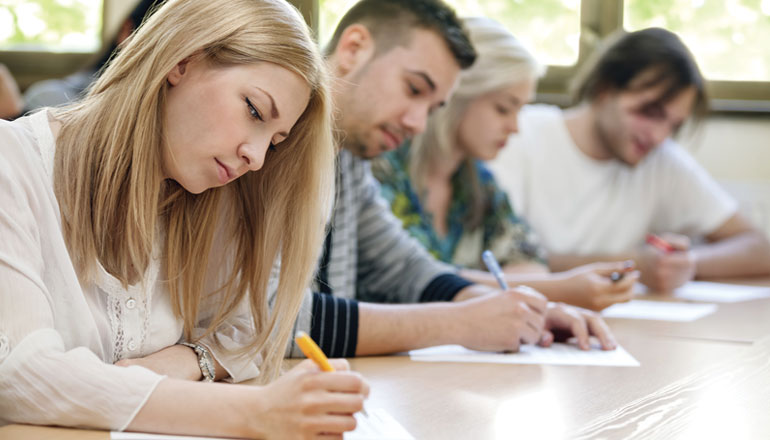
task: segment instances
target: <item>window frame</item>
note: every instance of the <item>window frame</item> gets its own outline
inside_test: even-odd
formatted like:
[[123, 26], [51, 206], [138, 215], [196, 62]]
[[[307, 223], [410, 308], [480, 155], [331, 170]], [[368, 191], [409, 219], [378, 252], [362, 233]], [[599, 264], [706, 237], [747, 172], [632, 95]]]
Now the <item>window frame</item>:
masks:
[[5, 64], [14, 76], [21, 90], [25, 90], [30, 84], [41, 80], [64, 77], [81, 69], [91, 62], [95, 62], [96, 58], [100, 55], [110, 37], [107, 33], [107, 24], [110, 17], [111, 3], [118, 0], [102, 0], [102, 28], [100, 38], [100, 45], [95, 52], [52, 52], [43, 50], [39, 51], [0, 51], [0, 63]]
[[[601, 40], [623, 26], [624, 12], [624, 0], [581, 0], [580, 21], [580, 34], [578, 58], [574, 66], [549, 65], [545, 76], [539, 80], [536, 101], [565, 106], [570, 105], [569, 82], [578, 69]], [[748, 81], [727, 81], [707, 80], [707, 87], [712, 113], [770, 113], [770, 82]], [[292, 3], [300, 9], [317, 36], [319, 19], [319, 0], [291, 0]]]
[[[538, 84], [537, 101], [565, 106], [570, 104], [568, 89], [570, 79], [601, 39], [623, 26], [623, 0], [581, 0], [579, 49], [577, 63], [572, 66], [549, 66], [545, 76]], [[21, 88], [25, 89], [29, 84], [42, 79], [65, 76], [80, 69], [97, 56], [99, 51], [95, 53], [65, 53], [40, 51], [30, 52], [0, 51], [0, 62], [5, 64], [14, 74]], [[722, 81], [708, 80], [707, 85], [713, 112], [751, 112], [770, 113], [770, 82], [748, 81]], [[319, 20], [319, 0], [288, 0], [298, 8], [317, 36]], [[112, 2], [118, 0], [103, 0], [102, 48], [109, 38], [107, 34]]]

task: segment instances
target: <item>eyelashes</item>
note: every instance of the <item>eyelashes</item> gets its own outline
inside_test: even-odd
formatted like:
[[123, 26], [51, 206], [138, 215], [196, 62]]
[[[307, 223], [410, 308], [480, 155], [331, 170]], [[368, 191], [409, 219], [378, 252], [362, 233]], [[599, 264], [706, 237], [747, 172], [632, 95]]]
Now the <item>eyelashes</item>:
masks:
[[264, 123], [264, 119], [260, 113], [256, 108], [251, 102], [247, 96], [245, 99], [245, 101], [250, 114], [253, 118], [258, 120]]
[[[248, 97], [244, 97], [249, 112], [252, 118], [261, 122], [264, 122], [264, 119], [261, 114], [254, 105], [253, 105]], [[275, 152], [278, 150], [275, 144], [271, 142], [268, 148], [268, 151]]]

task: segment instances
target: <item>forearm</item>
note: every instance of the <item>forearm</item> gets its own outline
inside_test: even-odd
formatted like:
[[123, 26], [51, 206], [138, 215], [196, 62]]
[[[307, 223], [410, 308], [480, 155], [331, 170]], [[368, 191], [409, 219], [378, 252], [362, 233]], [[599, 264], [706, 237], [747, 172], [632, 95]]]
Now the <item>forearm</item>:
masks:
[[506, 265], [502, 268], [504, 273], [509, 274], [542, 274], [549, 273], [549, 269], [547, 265], [541, 263], [536, 261], [528, 261], [524, 262], [515, 264], [510, 264]]
[[760, 231], [752, 230], [711, 243], [701, 245], [694, 248], [696, 267], [696, 277], [704, 278], [747, 276], [770, 274], [770, 243], [766, 235]]
[[599, 262], [609, 262], [633, 260], [638, 264], [636, 260], [636, 255], [631, 252], [612, 255], [587, 255], [565, 254], [550, 254], [548, 261], [549, 267], [552, 272], [561, 272], [569, 270], [579, 266]]
[[[504, 275], [509, 287], [513, 287], [524, 285], [531, 287], [546, 296], [550, 301], [565, 302], [571, 302], [568, 294], [569, 290], [565, 280], [557, 274], [547, 273], [515, 273], [505, 272]], [[474, 270], [465, 269], [460, 272], [461, 276], [471, 281], [491, 287], [495, 288], [499, 288], [497, 281], [491, 273]]]
[[212, 383], [195, 382], [173, 379], [164, 379], [157, 386], [145, 404], [127, 427], [128, 431], [150, 432], [189, 435], [203, 435], [248, 438], [262, 437], [256, 420], [250, 420], [249, 416], [257, 418], [255, 414], [246, 415], [247, 408], [253, 408], [252, 402], [261, 391], [260, 387]]
[[[202, 374], [196, 353], [192, 348], [182, 345], [172, 345], [142, 358], [126, 359], [116, 362], [116, 365], [124, 367], [134, 365], [145, 367], [156, 373], [167, 376], [171, 378], [192, 381], [197, 381], [202, 378]], [[216, 359], [212, 356], [216, 372], [216, 380], [221, 380], [228, 377], [228, 373]]]
[[358, 331], [357, 356], [389, 354], [443, 344], [458, 343], [456, 314], [458, 309], [457, 304], [449, 302], [402, 305], [363, 303], [359, 303], [360, 323]]

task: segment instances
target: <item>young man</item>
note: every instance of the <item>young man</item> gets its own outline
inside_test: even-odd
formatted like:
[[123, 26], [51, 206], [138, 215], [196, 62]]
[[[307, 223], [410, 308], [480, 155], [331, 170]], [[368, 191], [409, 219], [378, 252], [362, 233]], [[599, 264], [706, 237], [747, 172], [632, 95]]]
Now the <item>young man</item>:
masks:
[[[738, 213], [736, 202], [683, 150], [671, 138], [692, 115], [702, 115], [707, 107], [703, 79], [691, 54], [677, 36], [663, 29], [647, 29], [618, 36], [596, 54], [577, 79], [576, 96], [579, 105], [564, 111], [548, 106], [530, 106], [520, 116], [520, 134], [511, 138], [509, 144], [492, 166], [518, 213], [528, 219], [550, 253], [550, 264], [553, 270], [563, 270], [589, 262], [633, 259], [641, 272], [641, 280], [654, 291], [669, 291], [696, 277], [724, 277], [770, 273], [770, 245], [766, 236]], [[647, 233], [659, 234], [673, 249], [644, 243]], [[688, 236], [703, 239], [705, 243], [691, 246]]]
[[[441, 344], [459, 344], [480, 350], [517, 350], [520, 343], [549, 343], [553, 338], [548, 329], [573, 329], [583, 348], [588, 348], [588, 333], [597, 335], [606, 350], [616, 345], [604, 322], [594, 313], [562, 305], [548, 304], [542, 295], [525, 288], [500, 291], [473, 284], [456, 275], [454, 268], [437, 262], [403, 230], [383, 199], [366, 160], [392, 149], [424, 129], [429, 112], [447, 100], [460, 70], [473, 62], [476, 55], [454, 12], [439, 0], [361, 0], [342, 19], [327, 49], [329, 65], [335, 78], [334, 93], [340, 142], [337, 176], [337, 198], [314, 292], [308, 291], [295, 327], [308, 331], [328, 355], [342, 357], [391, 353]], [[288, 348], [295, 357], [301, 355], [296, 345]]]

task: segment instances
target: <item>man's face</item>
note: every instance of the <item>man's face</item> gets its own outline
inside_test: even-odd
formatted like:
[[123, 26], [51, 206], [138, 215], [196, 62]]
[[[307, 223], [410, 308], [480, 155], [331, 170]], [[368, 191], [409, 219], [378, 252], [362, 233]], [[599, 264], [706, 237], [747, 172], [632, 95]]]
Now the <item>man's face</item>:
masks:
[[375, 56], [373, 48], [367, 56], [358, 56], [345, 72], [338, 75], [336, 101], [338, 108], [338, 128], [343, 132], [342, 145], [358, 156], [365, 158], [373, 158], [384, 152], [395, 149], [406, 139], [410, 138], [424, 130], [429, 113], [447, 100], [456, 82], [460, 68], [446, 44], [436, 32], [416, 28], [412, 33], [410, 41], [404, 46], [396, 46]]
[[603, 148], [609, 155], [631, 166], [635, 166], [648, 154], [676, 132], [691, 114], [697, 93], [694, 86], [681, 89], [674, 97], [666, 102], [661, 102], [659, 98], [664, 91], [665, 84], [638, 90], [628, 90], [616, 92], [609, 92], [593, 103], [597, 131]]

